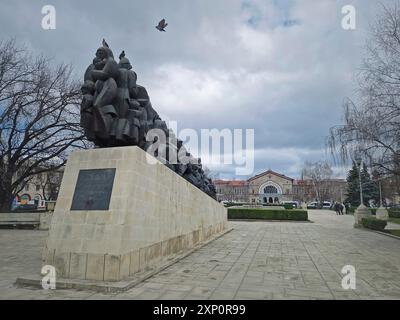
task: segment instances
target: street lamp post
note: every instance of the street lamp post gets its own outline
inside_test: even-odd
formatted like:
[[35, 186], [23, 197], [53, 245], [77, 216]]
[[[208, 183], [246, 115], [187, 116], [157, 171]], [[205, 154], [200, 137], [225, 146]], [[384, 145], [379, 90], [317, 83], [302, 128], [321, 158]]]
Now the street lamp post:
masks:
[[[360, 204], [359, 206], [354, 213], [355, 223], [354, 222], [354, 227], [362, 227], [362, 219], [371, 215], [371, 211], [364, 205], [363, 197], [362, 184], [362, 177], [361, 173], [363, 162], [361, 158], [358, 158], [354, 157], [355, 159], [353, 160], [355, 163], [357, 167], [359, 175], [360, 198]], [[360, 164], [357, 163], [359, 162]]]
[[376, 218], [378, 219], [387, 221], [389, 218], [389, 214], [385, 207], [383, 207], [382, 194], [381, 184], [381, 180], [383, 178], [380, 178], [379, 180], [378, 178], [379, 185], [380, 201], [380, 205], [376, 212]]
[[357, 163], [356, 165], [358, 166], [359, 175], [359, 179], [360, 195], [360, 205], [364, 203], [363, 198], [362, 184], [362, 180], [361, 171], [363, 163], [362, 158], [360, 161], [359, 167]]

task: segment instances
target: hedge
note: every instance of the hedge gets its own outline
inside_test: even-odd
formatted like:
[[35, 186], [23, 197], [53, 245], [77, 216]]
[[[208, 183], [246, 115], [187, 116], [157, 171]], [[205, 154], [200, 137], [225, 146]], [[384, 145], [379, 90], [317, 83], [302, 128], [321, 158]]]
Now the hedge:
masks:
[[383, 231], [385, 228], [387, 224], [387, 222], [383, 220], [376, 219], [375, 217], [365, 217], [363, 218], [362, 219], [362, 225], [366, 228], [373, 229], [371, 230]]
[[392, 218], [400, 218], [400, 210], [398, 209], [390, 209], [388, 210], [389, 214], [389, 217]]
[[230, 208], [228, 207], [237, 206], [242, 206], [245, 204], [243, 203], [225, 203], [224, 206]]
[[293, 208], [293, 204], [292, 204], [287, 203], [283, 205], [285, 209], [290, 210], [294, 209]]
[[[346, 212], [346, 214], [353, 213], [354, 215], [354, 213], [357, 209], [357, 207], [350, 207]], [[374, 208], [368, 208], [371, 212], [372, 215], [376, 215], [376, 210], [378, 209]]]
[[281, 220], [304, 221], [308, 221], [308, 214], [306, 210], [300, 210], [294, 209], [290, 210], [280, 209], [273, 209], [251, 208], [228, 208], [228, 219], [251, 219], [274, 220]]

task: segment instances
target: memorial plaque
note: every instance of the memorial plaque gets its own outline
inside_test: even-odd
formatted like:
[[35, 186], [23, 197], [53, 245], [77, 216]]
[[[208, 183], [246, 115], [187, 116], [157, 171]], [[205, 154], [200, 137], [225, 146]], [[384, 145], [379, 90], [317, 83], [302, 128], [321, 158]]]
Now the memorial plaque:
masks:
[[71, 210], [109, 210], [109, 206], [115, 175], [116, 168], [110, 169], [102, 169], [80, 170], [77, 181], [71, 206]]

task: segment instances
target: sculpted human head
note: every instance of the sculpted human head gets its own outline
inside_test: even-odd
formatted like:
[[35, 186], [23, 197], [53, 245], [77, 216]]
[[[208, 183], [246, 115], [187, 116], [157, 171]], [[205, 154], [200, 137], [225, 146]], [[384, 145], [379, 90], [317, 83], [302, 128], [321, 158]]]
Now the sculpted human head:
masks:
[[132, 69], [132, 66], [128, 58], [126, 58], [125, 53], [125, 51], [123, 50], [120, 55], [119, 58], [120, 60], [118, 66], [119, 64], [119, 68], [130, 70]]
[[112, 58], [113, 58], [113, 54], [111, 50], [108, 47], [102, 46], [96, 51], [96, 56], [93, 60], [93, 64], [95, 65], [96, 69], [101, 69], [105, 66], [107, 59]]

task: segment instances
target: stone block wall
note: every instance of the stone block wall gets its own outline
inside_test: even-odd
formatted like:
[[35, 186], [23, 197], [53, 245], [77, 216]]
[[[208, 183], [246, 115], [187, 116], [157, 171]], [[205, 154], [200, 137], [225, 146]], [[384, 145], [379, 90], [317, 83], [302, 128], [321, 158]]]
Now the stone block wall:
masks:
[[[227, 226], [226, 208], [159, 162], [150, 165], [146, 158], [151, 157], [138, 147], [121, 147], [78, 151], [73, 152], [67, 163], [43, 256], [43, 263], [55, 266], [59, 277], [107, 281], [115, 281], [122, 280], [137, 272], [157, 264], [160, 260], [193, 247], [197, 244], [224, 230]], [[117, 168], [108, 211], [70, 211], [79, 171], [85, 169]]]

